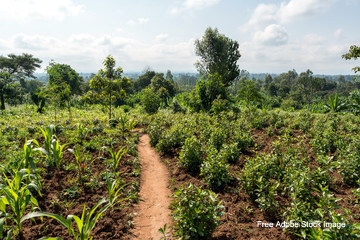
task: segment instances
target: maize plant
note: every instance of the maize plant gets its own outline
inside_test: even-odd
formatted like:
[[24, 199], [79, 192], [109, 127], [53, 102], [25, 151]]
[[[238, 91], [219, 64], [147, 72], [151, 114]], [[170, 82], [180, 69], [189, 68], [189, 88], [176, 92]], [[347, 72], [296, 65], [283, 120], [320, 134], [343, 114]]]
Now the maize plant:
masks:
[[35, 140], [33, 140], [34, 142], [38, 147], [39, 148], [33, 149], [39, 151], [43, 154], [44, 154], [47, 159], [47, 162], [48, 166], [53, 167], [57, 167], [55, 168], [60, 169], [62, 161], [63, 155], [63, 151], [64, 147], [68, 144], [61, 145], [56, 137], [57, 136], [53, 134], [54, 127], [53, 125], [49, 125], [45, 130], [40, 127], [40, 129], [42, 132], [45, 139], [44, 144], [44, 148], [40, 147], [39, 143]]
[[[32, 211], [39, 207], [38, 202], [32, 194], [30, 190], [31, 188], [35, 190], [41, 197], [41, 193], [38, 187], [38, 185], [33, 182], [29, 184], [24, 184], [23, 181], [30, 175], [30, 171], [26, 168], [16, 172], [12, 175], [12, 179], [9, 179], [5, 174], [2, 178], [2, 184], [0, 184], [1, 192], [2, 196], [0, 198], [0, 239], [10, 239], [13, 232], [15, 235], [22, 234], [22, 223], [21, 219], [24, 215], [25, 211], [30, 207], [30, 211]], [[4, 230], [8, 231], [7, 232], [6, 236], [4, 236]], [[11, 221], [13, 224], [7, 224]]]
[[[106, 199], [102, 199], [92, 208], [88, 214], [86, 214], [86, 206], [84, 205], [83, 211], [80, 219], [77, 215], [69, 215], [65, 218], [59, 215], [51, 213], [45, 212], [36, 212], [30, 213], [25, 216], [21, 219], [21, 223], [28, 219], [31, 219], [37, 217], [48, 217], [52, 218], [56, 220], [63, 226], [67, 229], [70, 237], [74, 237], [75, 240], [91, 240], [94, 238], [89, 235], [95, 226], [98, 219], [111, 205], [110, 203], [105, 204], [95, 215], [95, 211], [103, 204], [106, 203]], [[75, 230], [77, 229], [73, 227], [71, 222], [74, 218], [78, 231]], [[48, 237], [44, 239], [49, 239]]]

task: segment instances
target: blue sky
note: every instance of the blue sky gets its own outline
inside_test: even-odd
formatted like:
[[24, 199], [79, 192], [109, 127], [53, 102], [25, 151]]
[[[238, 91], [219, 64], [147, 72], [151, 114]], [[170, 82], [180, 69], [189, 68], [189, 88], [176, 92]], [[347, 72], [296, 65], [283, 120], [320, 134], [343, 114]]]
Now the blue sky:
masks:
[[134, 0], [130, 1], [114, 0], [0, 0], [0, 55], [11, 53], [30, 53], [43, 60], [43, 69], [47, 66], [50, 60], [71, 65], [77, 72], [95, 72], [102, 67], [102, 62], [108, 54], [113, 55], [125, 72], [141, 71], [148, 66], [157, 71], [165, 71], [169, 69], [174, 72], [184, 71], [189, 72], [196, 72], [194, 64], [198, 57], [194, 54], [194, 41], [202, 37], [207, 27], [217, 27], [219, 32], [239, 42], [241, 57], [239, 61], [239, 67], [253, 73], [267, 72], [272, 73], [279, 73], [294, 69], [300, 72], [310, 69], [316, 74], [352, 74], [351, 67], [359, 65], [359, 61], [345, 61], [341, 57], [353, 44], [360, 45], [360, 33], [359, 29], [360, 15], [360, 0], [254, 0], [250, 1], [234, 0]]

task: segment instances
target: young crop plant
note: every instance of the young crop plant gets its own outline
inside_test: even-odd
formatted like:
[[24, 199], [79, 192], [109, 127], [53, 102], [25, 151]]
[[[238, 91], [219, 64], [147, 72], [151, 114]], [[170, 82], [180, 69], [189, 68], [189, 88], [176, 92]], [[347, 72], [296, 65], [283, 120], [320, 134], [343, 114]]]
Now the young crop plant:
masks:
[[111, 156], [111, 168], [114, 174], [116, 174], [118, 171], [118, 166], [122, 157], [127, 153], [129, 148], [125, 146], [124, 146], [121, 148], [116, 152], [113, 148], [108, 150]]
[[119, 121], [118, 125], [120, 129], [122, 138], [125, 138], [125, 132], [127, 131], [131, 132], [130, 131], [134, 128], [135, 122], [133, 119], [129, 120], [128, 117], [129, 113], [124, 113], [124, 115], [120, 115], [119, 120], [117, 121]]
[[69, 149], [67, 150], [74, 154], [76, 161], [77, 170], [79, 175], [79, 182], [82, 183], [84, 182], [85, 173], [86, 167], [94, 161], [95, 160], [89, 161], [85, 156], [84, 158], [84, 153], [81, 153], [78, 145], [77, 145], [73, 148], [75, 149]]
[[[45, 212], [36, 212], [30, 213], [26, 215], [21, 219], [21, 223], [28, 219], [31, 219], [37, 217], [49, 217], [54, 219], [58, 221], [63, 227], [67, 228], [70, 238], [72, 237], [76, 240], [92, 240], [91, 232], [94, 228], [98, 219], [111, 205], [110, 203], [106, 203], [106, 199], [101, 199], [86, 215], [86, 208], [85, 204], [83, 210], [81, 218], [75, 215], [69, 215], [65, 218], [59, 215], [51, 213]], [[74, 219], [76, 224], [77, 230], [73, 227], [72, 223], [72, 219]], [[103, 207], [98, 210], [96, 214], [95, 213], [98, 208], [105, 203]], [[48, 237], [44, 239], [49, 239]]]
[[55, 167], [60, 170], [63, 158], [63, 151], [64, 147], [68, 144], [60, 145], [59, 141], [53, 133], [54, 131], [54, 126], [50, 125], [45, 130], [40, 127], [39, 127], [45, 139], [44, 142], [44, 148], [40, 147], [39, 143], [35, 140], [33, 140], [37, 147], [38, 148], [34, 149], [39, 151], [45, 155], [47, 159], [47, 163], [48, 167]]
[[106, 183], [109, 195], [108, 198], [109, 203], [113, 206], [114, 206], [119, 203], [127, 200], [131, 198], [131, 197], [124, 198], [120, 199], [118, 199], [121, 194], [121, 192], [125, 187], [131, 183], [124, 184], [120, 186], [120, 184], [119, 180], [115, 179], [116, 180], [111, 180], [107, 173], [106, 178]]
[[220, 218], [224, 213], [223, 211], [225, 207], [217, 200], [217, 196], [212, 191], [199, 188], [190, 184], [184, 188], [181, 187], [174, 192], [174, 199], [172, 203], [175, 223], [176, 234], [183, 239], [190, 239], [197, 240], [209, 238], [220, 223]]
[[200, 171], [200, 167], [203, 161], [201, 148], [201, 144], [199, 140], [197, 140], [196, 136], [190, 136], [192, 137], [185, 139], [185, 143], [180, 152], [179, 157], [179, 161], [181, 165], [181, 166], [185, 168], [187, 172], [194, 174], [199, 173]]
[[[15, 172], [12, 176], [12, 179], [9, 179], [5, 174], [2, 178], [2, 183], [0, 186], [2, 196], [0, 196], [0, 239], [12, 239], [13, 232], [15, 236], [22, 235], [22, 223], [21, 219], [24, 215], [26, 210], [30, 208], [30, 211], [32, 211], [39, 207], [38, 202], [32, 194], [30, 190], [31, 189], [35, 190], [41, 197], [41, 193], [38, 186], [33, 182], [26, 184], [23, 183], [24, 179], [29, 177], [30, 173], [29, 169], [24, 169]], [[14, 225], [10, 224], [8, 225], [9, 220], [14, 223]], [[7, 232], [6, 237], [4, 234], [4, 230], [8, 231]]]

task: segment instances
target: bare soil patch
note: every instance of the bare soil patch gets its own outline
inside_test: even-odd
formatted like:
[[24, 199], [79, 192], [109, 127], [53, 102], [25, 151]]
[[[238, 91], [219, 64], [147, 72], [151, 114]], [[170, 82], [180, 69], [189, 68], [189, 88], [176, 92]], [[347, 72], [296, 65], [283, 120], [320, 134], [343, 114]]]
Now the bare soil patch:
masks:
[[168, 226], [171, 222], [170, 211], [169, 207], [171, 200], [170, 198], [171, 192], [168, 187], [169, 181], [169, 174], [166, 166], [162, 163], [159, 155], [150, 145], [149, 135], [145, 134], [140, 137], [140, 141], [138, 145], [138, 151], [139, 159], [142, 171], [141, 170], [140, 185], [140, 202], [135, 208], [136, 214], [134, 218], [135, 228], [133, 231], [134, 239], [141, 239], [145, 240], [150, 239], [158, 239], [162, 236], [157, 230], [167, 224]]

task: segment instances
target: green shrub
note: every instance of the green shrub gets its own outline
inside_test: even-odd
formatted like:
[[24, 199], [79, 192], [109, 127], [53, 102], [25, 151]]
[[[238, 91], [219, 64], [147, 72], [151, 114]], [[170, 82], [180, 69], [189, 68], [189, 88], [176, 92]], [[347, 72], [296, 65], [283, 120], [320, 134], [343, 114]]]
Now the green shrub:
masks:
[[179, 157], [179, 161], [182, 167], [183, 167], [190, 173], [197, 173], [200, 171], [200, 167], [202, 163], [202, 157], [201, 144], [194, 135], [192, 137], [185, 139], [185, 143], [180, 152]]
[[232, 178], [229, 171], [229, 166], [221, 157], [216, 149], [212, 148], [211, 150], [210, 148], [208, 153], [207, 158], [203, 163], [201, 167], [201, 169], [200, 176], [204, 178], [205, 181], [213, 191], [219, 191], [219, 190], [224, 188], [232, 179]]
[[240, 145], [236, 142], [237, 143], [228, 144], [224, 144], [222, 149], [220, 152], [221, 158], [225, 161], [229, 163], [236, 163], [240, 155], [239, 147], [237, 146]]
[[204, 239], [210, 237], [218, 225], [220, 225], [220, 218], [223, 214], [224, 206], [216, 199], [217, 197], [214, 193], [209, 190], [204, 190], [190, 184], [185, 188], [181, 187], [175, 191], [174, 196], [175, 198], [172, 204], [174, 215], [176, 234], [184, 239], [194, 239], [192, 240]]

